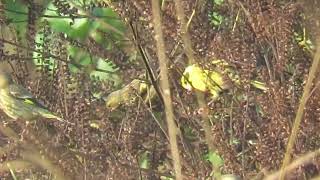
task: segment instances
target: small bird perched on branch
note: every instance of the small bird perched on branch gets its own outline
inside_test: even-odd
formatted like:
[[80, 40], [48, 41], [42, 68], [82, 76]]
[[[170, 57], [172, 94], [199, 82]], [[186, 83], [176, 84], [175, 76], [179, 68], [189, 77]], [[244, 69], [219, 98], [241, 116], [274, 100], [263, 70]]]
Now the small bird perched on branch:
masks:
[[27, 121], [34, 120], [40, 117], [51, 119], [56, 119], [64, 122], [66, 121], [57, 116], [52, 113], [40, 103], [36, 101], [32, 94], [27, 90], [23, 87], [19, 85], [14, 83], [11, 77], [6, 73], [0, 71], [0, 107], [7, 115], [15, 120], [22, 119]]
[[133, 101], [137, 100], [138, 96], [142, 97], [144, 101], [144, 103], [147, 103], [155, 98], [157, 94], [154, 87], [146, 82], [146, 81], [138, 79], [134, 79], [128, 84], [124, 87], [118, 90], [112, 92], [106, 96], [102, 97], [106, 103], [106, 107], [111, 110], [113, 110], [119, 107], [120, 105], [135, 102]]
[[[209, 92], [214, 100], [218, 98], [220, 93], [225, 90], [231, 89], [234, 85], [238, 86], [241, 82], [239, 77], [235, 69], [224, 60], [213, 60], [211, 64], [215, 67], [211, 70], [204, 69], [196, 64], [194, 64], [187, 66], [181, 78], [181, 83], [182, 87], [190, 91], [194, 89], [204, 92]], [[263, 91], [267, 91], [268, 89], [264, 83], [256, 80], [250, 80], [250, 84], [254, 86], [254, 87]]]

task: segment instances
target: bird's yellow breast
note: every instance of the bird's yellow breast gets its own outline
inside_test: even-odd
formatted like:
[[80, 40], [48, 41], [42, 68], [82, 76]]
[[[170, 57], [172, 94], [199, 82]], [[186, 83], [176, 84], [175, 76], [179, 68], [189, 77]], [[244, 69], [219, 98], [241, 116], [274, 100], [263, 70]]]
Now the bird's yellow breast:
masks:
[[196, 65], [191, 65], [186, 68], [181, 79], [181, 83], [183, 87], [184, 88], [188, 90], [196, 89], [197, 90], [205, 92], [208, 91], [216, 91], [220, 89], [221, 90], [225, 89], [224, 87], [225, 81], [224, 83], [223, 75], [220, 73], [215, 71], [203, 70], [203, 69]]

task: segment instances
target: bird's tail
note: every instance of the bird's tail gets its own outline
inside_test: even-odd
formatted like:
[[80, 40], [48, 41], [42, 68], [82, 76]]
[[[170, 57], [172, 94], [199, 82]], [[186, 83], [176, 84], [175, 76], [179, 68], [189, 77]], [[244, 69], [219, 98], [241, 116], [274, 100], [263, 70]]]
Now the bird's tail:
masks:
[[40, 111], [40, 115], [45, 118], [51, 119], [55, 119], [59, 121], [64, 122], [71, 124], [74, 124], [70, 122], [69, 122], [62, 118], [56, 115], [55, 115], [49, 111], [47, 110], [42, 110], [44, 111]]

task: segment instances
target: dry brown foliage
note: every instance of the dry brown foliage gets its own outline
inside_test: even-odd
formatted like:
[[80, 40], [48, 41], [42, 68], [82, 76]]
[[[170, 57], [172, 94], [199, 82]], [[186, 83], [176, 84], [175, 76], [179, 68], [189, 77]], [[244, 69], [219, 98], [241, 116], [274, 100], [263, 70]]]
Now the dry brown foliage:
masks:
[[[108, 84], [102, 84], [98, 81], [92, 83], [86, 73], [72, 75], [63, 59], [67, 59], [67, 53], [64, 45], [68, 42], [85, 49], [91, 53], [102, 57], [112, 59], [124, 74], [124, 81], [129, 82], [134, 78], [145, 72], [143, 64], [131, 64], [127, 61], [129, 49], [115, 47], [114, 51], [107, 51], [89, 39], [84, 43], [66, 38], [62, 35], [52, 36], [49, 27], [45, 24], [40, 28], [49, 39], [45, 49], [54, 51], [47, 52], [59, 58], [57, 70], [51, 76], [46, 67], [37, 72], [31, 72], [35, 68], [28, 62], [32, 57], [32, 51], [36, 49], [34, 42], [35, 21], [38, 17], [37, 13], [30, 13], [28, 23], [28, 49], [18, 45], [14, 54], [1, 53], [1, 67], [10, 70], [16, 81], [29, 89], [54, 112], [60, 114], [75, 126], [56, 122], [40, 121], [27, 126], [23, 123], [14, 122], [8, 125], [19, 134], [19, 138], [8, 137], [5, 133], [1, 133], [1, 146], [13, 146], [12, 150], [1, 153], [1, 163], [12, 160], [19, 159], [31, 162], [23, 156], [26, 152], [39, 151], [55, 166], [60, 168], [67, 179], [136, 179], [141, 176], [150, 179], [158, 179], [161, 175], [168, 176], [173, 169], [167, 139], [153, 118], [150, 109], [163, 119], [161, 103], [153, 109], [141, 103], [121, 107], [113, 112], [109, 112], [102, 101], [92, 98], [92, 91], [99, 89], [108, 93], [114, 89]], [[196, 12], [189, 27], [195, 55], [202, 64], [208, 64], [212, 58], [224, 59], [236, 67], [242, 80], [247, 83], [252, 77], [264, 81], [270, 89], [266, 94], [257, 91], [244, 84], [241, 90], [249, 97], [247, 101], [233, 101], [232, 94], [225, 93], [223, 100], [212, 105], [213, 112], [219, 116], [212, 116], [212, 128], [213, 142], [218, 152], [225, 160], [222, 172], [236, 174], [248, 179], [254, 177], [260, 172], [276, 171], [280, 168], [298, 104], [312, 59], [312, 55], [301, 48], [294, 39], [294, 32], [301, 32], [301, 27], [308, 27], [311, 22], [302, 18], [303, 8], [302, 4], [289, 0], [280, 1], [250, 0], [240, 2], [228, 0], [216, 10], [229, 18], [228, 24], [220, 29], [215, 29], [210, 25], [208, 14], [215, 8], [211, 1], [206, 1], [204, 5], [198, 4], [193, 0], [183, 0], [183, 7], [188, 18], [195, 8]], [[187, 61], [183, 53], [173, 1], [166, 1], [162, 14], [163, 29], [168, 57], [172, 66], [169, 74], [172, 85], [172, 95], [176, 120], [184, 135], [187, 126], [193, 132], [195, 139], [180, 138], [179, 145], [182, 159], [183, 175], [188, 179], [197, 179], [208, 177], [211, 171], [210, 164], [204, 161], [202, 157], [207, 151], [203, 132], [199, 124], [200, 118], [195, 98], [181, 88], [179, 80]], [[124, 1], [120, 0], [109, 4], [96, 4], [96, 6], [110, 6], [128, 23], [133, 23], [140, 35], [139, 44], [150, 53], [150, 63], [155, 72], [158, 70], [150, 1], [142, 0]], [[305, 153], [319, 149], [320, 145], [320, 90], [315, 90], [309, 100], [292, 157], [297, 157]], [[319, 157], [295, 169], [288, 178], [295, 179], [310, 177], [319, 174]], [[21, 177], [33, 176], [37, 179], [51, 179], [50, 172], [36, 168], [42, 165], [32, 165], [33, 168], [26, 168], [17, 174]], [[139, 169], [138, 158], [145, 151], [150, 152], [151, 166], [149, 170]], [[72, 9], [66, 5], [68, 1], [55, 1], [55, 4], [63, 14], [72, 14]], [[31, 12], [40, 11], [29, 1], [25, 1], [30, 4]], [[90, 126], [90, 122], [97, 122], [101, 128], [97, 129]], [[1, 177], [10, 177], [9, 171], [1, 171]], [[265, 115], [257, 113], [256, 108], [258, 104]], [[288, 72], [288, 65], [294, 68], [294, 72]], [[2, 112], [1, 119], [8, 119]], [[239, 11], [239, 21], [235, 21]], [[127, 39], [132, 39], [130, 31]], [[231, 143], [236, 139], [239, 143]], [[234, 30], [231, 29], [236, 22]]]

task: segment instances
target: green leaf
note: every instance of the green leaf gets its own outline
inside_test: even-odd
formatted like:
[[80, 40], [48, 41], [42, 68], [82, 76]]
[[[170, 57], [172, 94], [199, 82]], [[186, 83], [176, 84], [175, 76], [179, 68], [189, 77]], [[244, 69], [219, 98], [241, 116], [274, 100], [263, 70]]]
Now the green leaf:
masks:
[[231, 138], [230, 141], [230, 145], [236, 145], [240, 144], [240, 143], [239, 139], [235, 138]]
[[261, 106], [262, 105], [257, 104], [255, 105], [256, 111], [257, 113], [263, 117], [265, 117], [265, 114]]
[[[76, 39], [85, 40], [88, 36], [91, 31], [95, 31], [97, 29], [98, 25], [94, 20], [90, 20], [90, 19], [86, 17], [78, 18], [74, 19], [65, 17], [66, 18], [59, 18], [60, 15], [57, 12], [57, 8], [52, 4], [50, 4], [48, 9], [50, 9], [45, 12], [45, 15], [52, 16], [57, 16], [57, 18], [49, 17], [51, 18], [45, 18], [49, 23], [52, 29], [57, 32], [61, 32], [65, 33], [70, 37], [74, 39]], [[85, 14], [79, 14], [80, 16], [83, 15], [85, 16]]]
[[224, 163], [224, 161], [221, 156], [217, 153], [216, 152], [212, 152], [210, 151], [209, 153], [205, 155], [205, 159], [209, 161], [213, 166], [217, 167], [221, 167]]
[[88, 36], [90, 31], [93, 30], [91, 31], [95, 30], [95, 27], [91, 25], [95, 24], [90, 21], [88, 21], [88, 19], [83, 18], [79, 18], [74, 20], [74, 24], [71, 26], [72, 30], [70, 32], [69, 36], [72, 38], [76, 39], [85, 40]]
[[[117, 29], [122, 32], [126, 31], [125, 30], [125, 26], [124, 23], [123, 23], [115, 12], [110, 8], [99, 8], [97, 7], [93, 9], [92, 14], [95, 16], [100, 17], [104, 17], [99, 19], [101, 19], [106, 23]], [[103, 26], [99, 21], [99, 29], [105, 32], [112, 32], [107, 29], [103, 28]]]
[[170, 177], [164, 176], [160, 176], [160, 179], [163, 180], [173, 180], [175, 179]]
[[224, 0], [213, 0], [213, 3], [219, 6], [219, 5], [223, 4]]
[[9, 24], [11, 24], [14, 26], [17, 33], [17, 35], [23, 42], [26, 41], [27, 24], [28, 20], [28, 9], [26, 5], [24, 4], [19, 0], [6, 0], [1, 4], [3, 4], [5, 9], [9, 9], [4, 11], [4, 13], [9, 21]]
[[49, 72], [53, 72], [53, 69], [57, 68], [57, 63], [55, 63], [55, 59], [51, 57], [48, 57], [44, 58], [42, 54], [38, 52], [44, 52], [43, 46], [44, 44], [45, 38], [50, 38], [54, 37], [57, 34], [47, 34], [46, 37], [45, 37], [43, 33], [38, 32], [35, 37], [35, 41], [37, 45], [38, 43], [37, 49], [38, 51], [36, 52], [35, 50], [33, 53], [33, 63], [38, 67], [46, 67], [51, 71]]
[[118, 85], [122, 83], [122, 82], [121, 78], [116, 74], [112, 74], [98, 71], [93, 71], [90, 73], [90, 77], [93, 79], [98, 79], [102, 81], [108, 80], [106, 81], [112, 81], [114, 86], [120, 86]]
[[146, 151], [140, 155], [139, 160], [139, 167], [143, 169], [149, 169], [150, 167], [150, 153], [147, 151]]
[[210, 16], [211, 20], [211, 24], [216, 27], [220, 26], [222, 23], [224, 19], [224, 17], [218, 13], [216, 12], [212, 12]]
[[51, 27], [53, 31], [58, 32], [62, 32], [67, 34], [71, 34], [70, 33], [72, 29], [70, 24], [73, 22], [71, 18], [59, 18], [59, 14], [57, 13], [57, 9], [52, 3], [48, 5], [48, 9], [46, 10], [44, 14], [48, 16], [55, 16], [58, 18], [52, 18], [54, 17], [46, 18], [48, 17], [43, 18], [43, 19], [48, 21], [50, 26]]
[[94, 62], [93, 57], [91, 57], [89, 53], [80, 48], [72, 46], [69, 46], [68, 49], [68, 53], [72, 58], [75, 62], [75, 63], [80, 64], [84, 66], [86, 66], [92, 64]]

